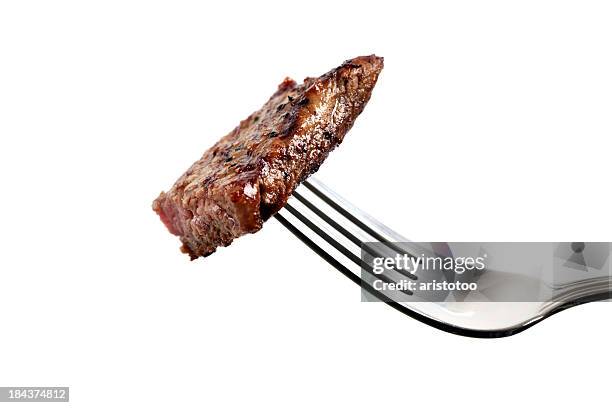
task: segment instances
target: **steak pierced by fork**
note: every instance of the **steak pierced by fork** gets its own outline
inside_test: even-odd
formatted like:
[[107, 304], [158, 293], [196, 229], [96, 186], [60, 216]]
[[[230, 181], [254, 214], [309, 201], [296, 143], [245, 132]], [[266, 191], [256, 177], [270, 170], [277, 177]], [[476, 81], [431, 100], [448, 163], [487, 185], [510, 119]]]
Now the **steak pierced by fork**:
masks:
[[183, 244], [181, 250], [189, 254], [191, 259], [212, 254], [218, 246], [226, 246], [241, 235], [258, 231], [266, 220], [283, 207], [299, 183], [316, 171], [328, 155], [341, 141], [367, 103], [383, 65], [383, 59], [373, 55], [354, 58], [318, 78], [306, 78], [301, 85], [288, 78], [283, 81], [267, 103], [214, 145], [180, 177], [168, 192], [163, 192], [153, 203], [153, 208], [171, 233], [179, 236]]

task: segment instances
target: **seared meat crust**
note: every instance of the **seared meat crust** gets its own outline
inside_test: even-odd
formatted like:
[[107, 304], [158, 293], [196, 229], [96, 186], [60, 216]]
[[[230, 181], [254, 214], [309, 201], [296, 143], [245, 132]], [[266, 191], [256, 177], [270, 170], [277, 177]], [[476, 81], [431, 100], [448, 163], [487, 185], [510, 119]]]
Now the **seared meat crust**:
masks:
[[306, 78], [301, 85], [288, 78], [279, 85], [278, 89], [261, 109], [252, 114], [213, 146], [181, 176], [169, 191], [160, 195], [153, 203], [153, 207], [171, 233], [179, 236], [183, 244], [181, 249], [193, 259], [213, 253], [218, 246], [226, 246], [241, 235], [258, 231], [266, 220], [284, 206], [297, 185], [317, 170], [327, 156], [341, 141], [367, 103], [383, 65], [383, 59], [372, 55], [354, 58], [318, 78]]

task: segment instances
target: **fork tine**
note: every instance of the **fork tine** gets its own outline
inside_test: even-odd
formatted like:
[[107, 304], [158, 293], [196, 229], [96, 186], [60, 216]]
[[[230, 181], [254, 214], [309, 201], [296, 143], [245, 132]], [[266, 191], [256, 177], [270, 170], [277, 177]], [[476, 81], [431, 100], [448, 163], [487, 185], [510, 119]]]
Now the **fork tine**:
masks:
[[[318, 255], [352, 281], [361, 286], [363, 290], [376, 297], [383, 302], [394, 303], [397, 301], [390, 298], [375, 289], [366, 281], [361, 278], [335, 257], [318, 245], [295, 225], [280, 213], [276, 213], [274, 216], [282, 225], [305, 244]], [[375, 275], [369, 265], [365, 271], [374, 276], [387, 283], [392, 283], [395, 281], [384, 275]], [[336, 242], [331, 237], [318, 228], [322, 238], [336, 248], [332, 242]], [[411, 296], [413, 292], [406, 290], [399, 291], [407, 296]], [[316, 226], [312, 223], [308, 221], [307, 227]], [[362, 265], [361, 259], [357, 257], [359, 265]], [[284, 207], [289, 209], [290, 205], [288, 204]], [[313, 229], [318, 236], [319, 233]], [[344, 256], [349, 256], [342, 252]]]
[[360, 240], [322, 211], [300, 194], [296, 191], [292, 194], [297, 200], [301, 202], [314, 213], [325, 221], [356, 245], [361, 246], [363, 242]]
[[[325, 193], [325, 187], [319, 188], [308, 182], [303, 182], [304, 186], [312, 192], [315, 201], [319, 200], [324, 204], [316, 204], [297, 191], [293, 192], [293, 197], [296, 199], [334, 230], [338, 232], [354, 244], [374, 257], [380, 257], [385, 255], [373, 247], [363, 243], [372, 240], [368, 239], [361, 240], [353, 233], [349, 229], [355, 231], [355, 227], [366, 235], [383, 244], [394, 254], [406, 254], [411, 257], [414, 257], [409, 252], [395, 244], [364, 222], [357, 218], [356, 214], [360, 214], [365, 218], [372, 218], [354, 207], [343, 199], [338, 196], [334, 199], [330, 197], [333, 192]], [[333, 211], [348, 221], [352, 228], [345, 228], [322, 209], [327, 206], [331, 207]], [[373, 219], [369, 221], [380, 230], [384, 230], [390, 235], [397, 239], [404, 239], [389, 229]], [[413, 280], [417, 279], [416, 275], [407, 271], [394, 269], [397, 273]]]
[[[310, 210], [332, 227], [356, 245], [370, 254], [375, 257], [383, 255], [376, 251], [371, 247], [367, 245], [353, 234], [343, 227], [310, 201], [296, 191], [292, 194], [296, 199], [302, 203]], [[398, 253], [406, 253], [406, 251], [395, 245], [353, 216], [346, 210], [346, 209], [335, 203], [333, 204], [343, 211], [337, 211], [342, 215], [347, 214], [351, 217], [344, 217], [355, 224], [353, 220], [357, 221], [356, 226], [363, 230], [371, 236], [377, 235], [380, 239], [376, 238], [379, 242], [383, 243], [393, 250]], [[409, 278], [415, 280], [417, 279], [416, 275], [402, 270], [395, 270], [396, 272]], [[317, 197], [321, 198], [324, 197], [331, 202], [331, 199], [324, 195], [321, 191], [317, 190]]]
[[349, 270], [348, 268], [319, 246], [298, 228], [291, 223], [284, 217], [280, 213], [276, 213], [274, 216], [282, 225], [322, 258], [356, 284], [360, 285], [362, 282], [360, 278]]
[[[338, 195], [313, 177], [308, 181], [301, 183], [318, 198], [346, 219], [370, 236], [390, 249], [392, 253], [401, 254], [405, 254], [412, 258], [416, 257], [406, 249], [396, 244], [398, 242], [408, 242], [409, 240], [386, 226], [354, 206]], [[416, 277], [411, 274], [410, 278], [414, 279]], [[382, 235], [384, 232], [389, 238]]]
[[[391, 244], [390, 240], [352, 214], [364, 215], [361, 211], [354, 208], [348, 203], [338, 197], [334, 200], [321, 189], [315, 187], [309, 183], [310, 188], [317, 193], [295, 191], [292, 197], [278, 215], [277, 220], [295, 235], [329, 263], [356, 282], [367, 285], [372, 283], [361, 280], [358, 273], [351, 271], [351, 265], [359, 267], [361, 271], [386, 283], [396, 283], [401, 277], [393, 278], [385, 274], [374, 274], [373, 266], [360, 257], [363, 249], [374, 257], [384, 257], [385, 249], [376, 249], [363, 243], [373, 241], [378, 237], [380, 242]], [[412, 279], [418, 279], [413, 273], [399, 269], [392, 269], [396, 274]], [[309, 237], [307, 232], [314, 233], [320, 240], [321, 246]], [[390, 244], [388, 249], [395, 253], [406, 253], [403, 249], [396, 247], [399, 251], [393, 251]], [[370, 223], [380, 230], [382, 225], [370, 219]], [[407, 290], [399, 292], [409, 296], [413, 295], [412, 291]], [[387, 232], [390, 237], [394, 235]]]
[[[334, 193], [327, 194], [322, 187], [317, 187], [309, 181], [304, 181], [302, 184], [309, 190], [324, 202], [340, 214], [378, 241], [384, 243], [396, 252], [401, 253], [407, 252], [405, 250], [397, 246], [391, 241], [369, 226], [344, 207], [342, 204], [347, 205], [339, 196], [334, 199], [330, 195]], [[395, 241], [403, 242], [407, 240], [385, 226], [374, 220], [370, 219], [372, 221], [376, 224], [379, 229], [384, 230], [395, 239]], [[321, 184], [314, 179], [313, 180], [315, 184]], [[371, 218], [364, 214], [359, 212], [367, 218]]]
[[[349, 250], [339, 242], [335, 240], [323, 230], [288, 203], [285, 205], [285, 209], [306, 226], [316, 234], [322, 238], [339, 252], [355, 264], [359, 266], [370, 274], [375, 276], [372, 266], [368, 264]], [[393, 283], [394, 281], [381, 273], [380, 275], [376, 275], [379, 279], [387, 283]], [[409, 296], [414, 293], [406, 289], [399, 292], [401, 292]]]

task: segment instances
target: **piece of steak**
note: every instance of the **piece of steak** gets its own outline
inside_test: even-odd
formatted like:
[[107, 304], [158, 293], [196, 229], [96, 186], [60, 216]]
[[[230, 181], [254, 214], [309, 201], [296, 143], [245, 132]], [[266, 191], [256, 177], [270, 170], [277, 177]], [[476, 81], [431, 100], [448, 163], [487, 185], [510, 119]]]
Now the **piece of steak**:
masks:
[[317, 170], [327, 156], [341, 141], [367, 103], [383, 65], [383, 59], [374, 55], [354, 58], [318, 78], [306, 78], [301, 86], [287, 77], [266, 104], [213, 146], [181, 176], [169, 191], [161, 193], [152, 206], [171, 233], [179, 236], [183, 244], [181, 249], [193, 259], [213, 253], [218, 246], [226, 246], [241, 235], [258, 231], [266, 220], [284, 206], [297, 185]]

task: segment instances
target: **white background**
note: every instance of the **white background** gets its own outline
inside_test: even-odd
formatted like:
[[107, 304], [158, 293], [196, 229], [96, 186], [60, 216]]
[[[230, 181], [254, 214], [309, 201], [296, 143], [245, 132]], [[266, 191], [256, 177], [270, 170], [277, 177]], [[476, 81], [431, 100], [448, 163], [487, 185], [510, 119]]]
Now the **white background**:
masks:
[[579, 1], [448, 2], [318, 1], [263, 3], [156, 1], [6, 1], [0, 4], [0, 178], [2, 183], [0, 269], [0, 386], [70, 385], [71, 405], [80, 407], [369, 406], [575, 406], [609, 400], [609, 378], [601, 369], [610, 366], [610, 303], [590, 304], [561, 313], [519, 335], [499, 340], [478, 340], [446, 334], [412, 320], [382, 304], [360, 302], [359, 289], [302, 245], [272, 219], [258, 234], [244, 237], [207, 259], [193, 262], [178, 252], [178, 239], [170, 235], [150, 209], [151, 202], [215, 141], [263, 103], [287, 74], [297, 79], [320, 74], [352, 56], [374, 53], [385, 57], [385, 67], [371, 101], [340, 149], [331, 155], [318, 177], [355, 203], [413, 240], [612, 241], [609, 144], [612, 128], [612, 10], [609, 2]]

